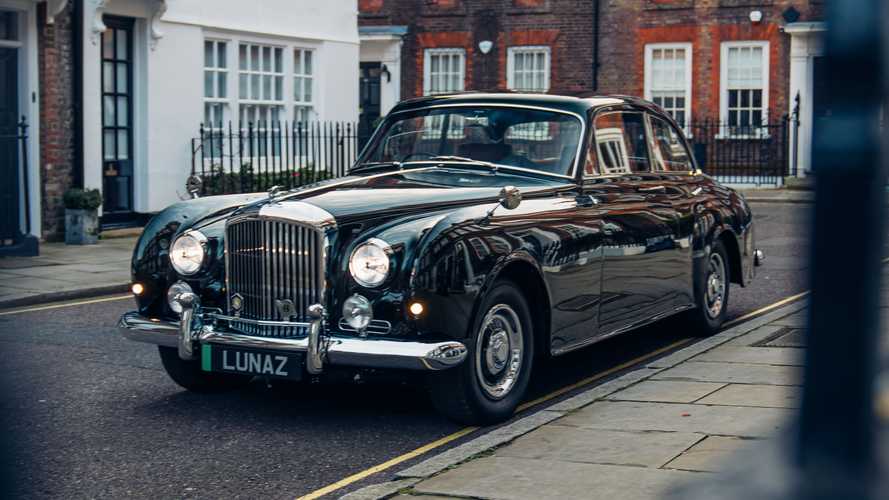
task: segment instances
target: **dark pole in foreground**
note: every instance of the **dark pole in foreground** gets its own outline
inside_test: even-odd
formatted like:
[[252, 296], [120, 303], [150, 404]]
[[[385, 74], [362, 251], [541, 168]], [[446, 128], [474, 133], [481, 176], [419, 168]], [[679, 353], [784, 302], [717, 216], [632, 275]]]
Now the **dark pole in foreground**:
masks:
[[834, 116], [815, 127], [813, 163], [816, 197], [813, 221], [810, 283], [812, 290], [801, 419], [795, 459], [802, 473], [799, 498], [873, 498], [877, 443], [873, 393], [878, 347], [881, 259], [884, 229], [885, 172], [879, 152], [880, 133], [878, 123], [883, 81], [883, 43], [881, 36], [884, 3], [878, 0], [833, 0], [828, 4], [826, 54], [830, 77], [828, 91], [834, 105]]

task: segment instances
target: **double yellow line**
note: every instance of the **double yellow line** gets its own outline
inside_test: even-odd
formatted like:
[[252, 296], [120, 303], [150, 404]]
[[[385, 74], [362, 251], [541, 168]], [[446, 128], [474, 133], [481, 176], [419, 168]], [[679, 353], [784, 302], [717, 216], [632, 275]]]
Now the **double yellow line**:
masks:
[[[421, 447], [364, 470], [351, 475], [331, 484], [301, 496], [296, 500], [311, 500], [316, 499], [359, 481], [380, 472], [442, 446], [478, 430], [478, 427], [466, 427]], [[531, 401], [519, 405], [516, 412], [520, 412], [595, 382], [620, 371], [690, 343], [695, 339], [683, 339], [636, 358], [630, 360], [547, 394]], [[750, 312], [725, 323], [724, 329], [766, 313], [807, 296], [811, 292], [805, 291]]]
[[[476, 431], [479, 427], [469, 426], [408, 452], [356, 473], [300, 497], [296, 500], [311, 500], [316, 499], [390, 468], [448, 444]], [[683, 339], [588, 377], [533, 400], [522, 404], [517, 408], [518, 413], [595, 382], [620, 371], [690, 343], [694, 339]], [[116, 296], [15, 309], [0, 312], [0, 316], [48, 310], [60, 308], [121, 300], [131, 298], [130, 294]], [[724, 327], [730, 327], [788, 304], [809, 295], [810, 291], [805, 291], [743, 315], [725, 323]], [[889, 257], [882, 262], [889, 262]]]

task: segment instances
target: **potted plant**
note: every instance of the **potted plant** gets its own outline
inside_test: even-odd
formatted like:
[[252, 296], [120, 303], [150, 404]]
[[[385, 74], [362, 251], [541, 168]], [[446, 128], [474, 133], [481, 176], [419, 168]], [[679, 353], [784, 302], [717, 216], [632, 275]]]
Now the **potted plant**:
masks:
[[102, 205], [102, 195], [98, 189], [84, 189], [72, 188], [65, 192], [63, 199], [65, 209], [66, 233], [65, 240], [66, 244], [78, 245], [93, 244], [98, 243], [98, 220], [97, 209]]

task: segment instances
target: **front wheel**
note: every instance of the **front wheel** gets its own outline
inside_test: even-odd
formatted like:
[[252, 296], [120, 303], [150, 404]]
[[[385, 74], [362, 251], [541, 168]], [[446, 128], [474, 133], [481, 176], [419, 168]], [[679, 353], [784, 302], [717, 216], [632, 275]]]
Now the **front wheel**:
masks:
[[214, 373], [202, 371], [199, 360], [184, 361], [179, 357], [177, 348], [159, 346], [158, 348], [162, 364], [169, 377], [178, 385], [190, 391], [202, 393], [219, 392], [237, 389], [247, 385], [252, 377], [222, 373]]
[[716, 334], [726, 319], [730, 288], [730, 268], [728, 258], [728, 254], [722, 241], [718, 239], [711, 247], [704, 263], [695, 270], [694, 281], [694, 290], [696, 307], [686, 313], [686, 319], [692, 331], [695, 336], [704, 337]]
[[500, 282], [486, 296], [473, 323], [473, 333], [467, 340], [468, 356], [461, 366], [430, 375], [429, 386], [432, 400], [437, 409], [451, 419], [469, 425], [487, 425], [501, 422], [511, 417], [524, 396], [530, 377], [534, 352], [533, 331], [530, 311], [524, 296], [512, 282]]

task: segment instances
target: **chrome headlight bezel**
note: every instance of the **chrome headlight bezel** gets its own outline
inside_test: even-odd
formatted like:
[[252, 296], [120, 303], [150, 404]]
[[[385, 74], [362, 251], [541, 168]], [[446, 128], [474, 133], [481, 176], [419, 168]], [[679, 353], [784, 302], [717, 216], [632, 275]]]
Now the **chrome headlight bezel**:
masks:
[[[169, 255], [171, 264], [175, 271], [181, 275], [188, 276], [194, 275], [202, 270], [207, 260], [207, 237], [199, 231], [195, 230], [188, 230], [176, 238], [170, 246]], [[192, 256], [189, 257], [184, 254], [180, 254], [177, 252], [179, 245], [192, 244], [191, 250], [200, 249], [199, 258]], [[191, 262], [186, 268], [186, 262]]]
[[[392, 269], [391, 257], [393, 253], [391, 246], [386, 242], [378, 238], [372, 238], [355, 247], [350, 256], [348, 265], [351, 276], [358, 284], [366, 288], [375, 288], [383, 284], [388, 278]], [[367, 272], [372, 268], [368, 264], [368, 259], [375, 259], [375, 268], [372, 272]]]

